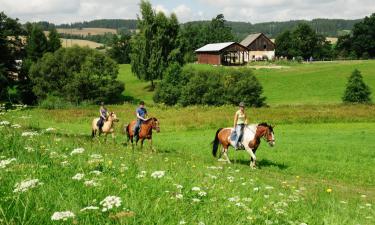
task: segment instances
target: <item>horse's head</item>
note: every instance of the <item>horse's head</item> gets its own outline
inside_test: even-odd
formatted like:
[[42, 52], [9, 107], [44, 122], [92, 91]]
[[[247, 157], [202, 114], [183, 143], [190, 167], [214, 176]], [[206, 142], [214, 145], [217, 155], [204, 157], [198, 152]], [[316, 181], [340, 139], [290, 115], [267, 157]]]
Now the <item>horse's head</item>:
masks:
[[157, 133], [161, 132], [160, 131], [159, 122], [157, 118], [154, 117], [150, 119], [152, 127], [152, 129], [156, 130]]
[[262, 127], [263, 129], [261, 136], [265, 138], [265, 139], [272, 148], [275, 144], [274, 130], [273, 132], [273, 130], [274, 126], [272, 126], [266, 123], [261, 123], [257, 125], [259, 126], [257, 127]]
[[114, 112], [111, 112], [109, 115], [108, 120], [114, 122], [119, 122], [119, 120]]

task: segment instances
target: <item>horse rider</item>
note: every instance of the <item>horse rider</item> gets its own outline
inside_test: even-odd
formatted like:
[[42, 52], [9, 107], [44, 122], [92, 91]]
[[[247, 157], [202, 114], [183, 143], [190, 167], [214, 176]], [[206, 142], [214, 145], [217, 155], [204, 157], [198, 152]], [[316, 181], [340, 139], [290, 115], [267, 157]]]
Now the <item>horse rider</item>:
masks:
[[136, 113], [137, 119], [136, 124], [134, 128], [134, 135], [136, 142], [139, 138], [139, 133], [141, 126], [144, 121], [146, 121], [147, 115], [147, 110], [146, 110], [144, 101], [141, 101], [138, 108], [136, 109]]
[[247, 117], [245, 111], [245, 106], [244, 102], [240, 102], [238, 111], [236, 111], [234, 118], [234, 130], [236, 134], [234, 142], [235, 144], [235, 146], [234, 146], [236, 150], [242, 147], [241, 144], [244, 128], [248, 121], [247, 122]]
[[106, 108], [105, 107], [104, 102], [101, 102], [100, 107], [100, 111], [99, 109], [100, 116], [99, 120], [97, 124], [99, 129], [99, 132], [102, 133], [102, 129], [104, 125], [104, 123], [107, 119], [107, 116], [108, 112]]

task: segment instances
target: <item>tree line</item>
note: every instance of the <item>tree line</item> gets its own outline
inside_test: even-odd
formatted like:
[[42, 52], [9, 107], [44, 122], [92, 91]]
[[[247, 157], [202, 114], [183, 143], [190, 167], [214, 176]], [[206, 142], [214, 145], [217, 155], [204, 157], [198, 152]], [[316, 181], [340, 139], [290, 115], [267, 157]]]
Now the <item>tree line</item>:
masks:
[[105, 54], [93, 49], [76, 47], [70, 48], [61, 48], [61, 42], [58, 34], [55, 28], [51, 28], [47, 37], [42, 28], [37, 24], [28, 23], [23, 27], [18, 20], [10, 18], [1, 11], [0, 16], [0, 100], [12, 102], [20, 102], [28, 104], [42, 104], [48, 102], [60, 102], [68, 103], [79, 104], [85, 101], [94, 102], [104, 101], [109, 102], [116, 102], [120, 98], [124, 88], [124, 84], [117, 80], [118, 71], [118, 67], [115, 61]]

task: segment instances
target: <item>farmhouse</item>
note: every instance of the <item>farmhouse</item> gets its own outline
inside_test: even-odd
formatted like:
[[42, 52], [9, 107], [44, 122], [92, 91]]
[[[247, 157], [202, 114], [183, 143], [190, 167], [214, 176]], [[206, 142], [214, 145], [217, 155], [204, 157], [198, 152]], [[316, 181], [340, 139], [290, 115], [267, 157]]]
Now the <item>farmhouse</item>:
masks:
[[200, 48], [195, 51], [197, 55], [198, 59], [198, 63], [202, 64], [223, 65], [239, 65], [243, 64], [248, 61], [249, 55], [248, 49], [244, 46], [238, 43], [234, 42], [226, 42], [223, 43], [208, 44]]
[[275, 56], [275, 45], [265, 34], [261, 33], [256, 33], [258, 34], [251, 34], [246, 37], [240, 44], [247, 47], [249, 51], [248, 56], [249, 54], [249, 58], [246, 58], [246, 62], [251, 61], [269, 59], [273, 59]]

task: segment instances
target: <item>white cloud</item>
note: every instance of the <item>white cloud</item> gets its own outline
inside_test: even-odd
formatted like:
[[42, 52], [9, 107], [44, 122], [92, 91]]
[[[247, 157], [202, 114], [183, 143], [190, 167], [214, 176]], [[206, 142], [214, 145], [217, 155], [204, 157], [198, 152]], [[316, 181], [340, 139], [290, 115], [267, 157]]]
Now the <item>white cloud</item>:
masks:
[[[181, 0], [175, 1], [151, 0], [155, 10], [164, 12], [167, 15], [174, 11], [178, 17], [180, 22], [205, 19], [209, 20], [218, 14], [223, 13], [226, 19], [230, 20], [252, 22], [277, 21], [299, 19], [328, 18], [342, 18], [346, 19], [361, 18], [375, 12], [375, 7], [374, 0], [269, 0], [265, 1], [249, 0], [195, 0], [185, 1]], [[0, 11], [4, 11], [8, 16], [21, 18], [21, 22], [45, 20], [59, 24], [87, 20], [106, 18], [135, 19], [139, 11], [139, 0], [33, 0], [0, 0]]]
[[162, 12], [167, 15], [169, 14], [169, 10], [167, 9], [162, 5], [159, 4], [157, 5], [154, 7], [153, 7], [156, 12]]

